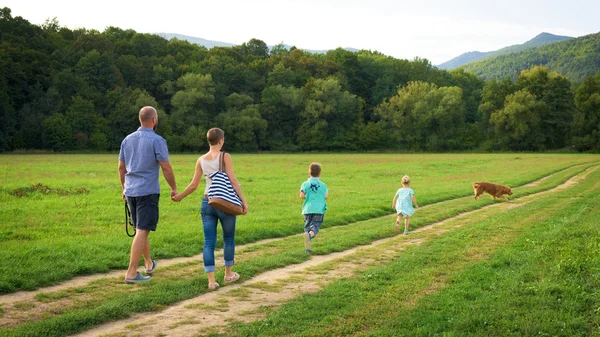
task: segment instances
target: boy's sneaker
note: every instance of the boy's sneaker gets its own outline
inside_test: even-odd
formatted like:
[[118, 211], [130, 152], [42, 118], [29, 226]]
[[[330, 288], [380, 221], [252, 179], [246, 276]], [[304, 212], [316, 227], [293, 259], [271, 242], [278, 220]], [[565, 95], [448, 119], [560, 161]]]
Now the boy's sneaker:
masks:
[[409, 232], [406, 228], [404, 231], [405, 236], [406, 235], [410, 234], [409, 233]]
[[311, 238], [309, 232], [304, 232], [304, 238], [305, 252], [310, 252], [311, 250]]
[[313, 252], [309, 249], [305, 249], [305, 253], [309, 253], [309, 254]]

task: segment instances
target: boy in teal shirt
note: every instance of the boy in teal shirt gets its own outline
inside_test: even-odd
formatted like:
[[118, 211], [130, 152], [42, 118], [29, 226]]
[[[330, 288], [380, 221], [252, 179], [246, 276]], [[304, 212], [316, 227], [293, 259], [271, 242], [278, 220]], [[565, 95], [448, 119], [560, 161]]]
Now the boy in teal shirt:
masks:
[[303, 183], [301, 187], [300, 196], [304, 201], [302, 208], [302, 213], [304, 217], [304, 234], [305, 252], [311, 253], [311, 242], [318, 232], [323, 221], [325, 212], [327, 208], [326, 201], [328, 197], [328, 190], [326, 184], [320, 181], [321, 165], [318, 163], [311, 163], [308, 172], [310, 176], [308, 180]]

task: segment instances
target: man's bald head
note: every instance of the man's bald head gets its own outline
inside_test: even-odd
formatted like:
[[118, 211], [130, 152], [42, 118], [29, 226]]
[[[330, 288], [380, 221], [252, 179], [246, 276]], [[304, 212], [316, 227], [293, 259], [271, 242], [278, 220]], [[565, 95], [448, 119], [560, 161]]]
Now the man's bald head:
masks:
[[142, 123], [151, 121], [153, 117], [157, 116], [157, 112], [153, 107], [149, 106], [144, 106], [146, 107], [141, 108], [139, 112], [139, 119]]
[[[156, 109], [150, 106], [146, 106], [142, 108], [141, 108], [139, 112], [139, 119], [142, 126], [152, 128], [157, 124], [158, 120], [158, 115]], [[154, 122], [156, 119], [156, 123]]]

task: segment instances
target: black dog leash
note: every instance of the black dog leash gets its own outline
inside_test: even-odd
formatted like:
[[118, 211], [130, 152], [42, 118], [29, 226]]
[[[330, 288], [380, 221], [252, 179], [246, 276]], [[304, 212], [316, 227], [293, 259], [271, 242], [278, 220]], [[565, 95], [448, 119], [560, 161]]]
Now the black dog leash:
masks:
[[[134, 237], [136, 234], [136, 229], [134, 225], [131, 220], [131, 215], [129, 207], [127, 201], [125, 201], [125, 224], [126, 232], [129, 237]], [[132, 226], [133, 228], [133, 234], [130, 234], [129, 231], [129, 226]]]

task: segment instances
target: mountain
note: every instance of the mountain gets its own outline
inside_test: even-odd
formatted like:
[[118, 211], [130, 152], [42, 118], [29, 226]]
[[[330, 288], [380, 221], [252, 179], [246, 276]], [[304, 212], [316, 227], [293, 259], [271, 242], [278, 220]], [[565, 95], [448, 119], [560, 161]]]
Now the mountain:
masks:
[[[172, 33], [158, 33], [156, 34], [168, 40], [175, 38], [179, 40], [185, 40], [191, 43], [201, 45], [209, 49], [215, 47], [228, 47], [235, 46], [236, 44], [225, 42], [204, 39], [202, 38], [188, 36], [180, 34]], [[329, 50], [314, 50], [310, 49], [298, 48], [307, 52], [319, 54], [324, 54]], [[352, 52], [358, 52], [360, 49], [352, 48], [342, 48]], [[282, 45], [288, 50], [292, 47], [286, 44]], [[269, 51], [273, 46], [269, 45]]]
[[158, 33], [156, 34], [170, 41], [172, 38], [176, 38], [179, 40], [185, 40], [192, 43], [204, 46], [209, 49], [213, 47], [230, 47], [236, 45], [234, 44], [225, 42], [209, 40], [201, 38], [188, 36], [180, 34], [170, 33]]
[[437, 66], [437, 68], [450, 70], [451, 69], [456, 68], [471, 61], [479, 59], [492, 52], [486, 52], [472, 51], [470, 52], [464, 53], [448, 61]]
[[461, 68], [473, 73], [485, 80], [499, 80], [508, 76], [514, 79], [518, 76], [521, 70], [528, 69], [536, 65], [544, 66], [566, 77], [573, 82], [580, 82], [585, 78], [593, 75], [600, 71], [600, 32], [581, 37], [543, 44], [536, 47], [493, 57], [464, 64]]
[[519, 52], [525, 50], [538, 47], [547, 44], [565, 40], [572, 39], [572, 37], [555, 35], [549, 33], [543, 32], [532, 39], [522, 44], [509, 46], [495, 51], [485, 52], [472, 51], [463, 54], [439, 65], [437, 67], [441, 69], [452, 69], [474, 61], [478, 61], [502, 55]]

